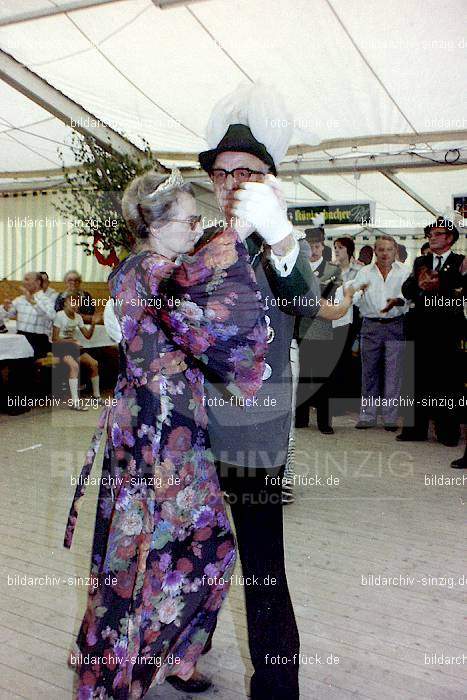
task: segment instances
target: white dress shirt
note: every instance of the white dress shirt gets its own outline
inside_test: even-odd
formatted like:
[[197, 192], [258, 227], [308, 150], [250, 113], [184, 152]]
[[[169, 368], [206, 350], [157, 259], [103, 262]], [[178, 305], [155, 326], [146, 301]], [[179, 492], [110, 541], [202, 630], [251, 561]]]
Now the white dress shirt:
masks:
[[314, 273], [319, 267], [323, 261], [323, 257], [321, 257], [316, 261], [310, 261], [310, 267], [312, 272]]
[[277, 256], [271, 249], [270, 254], [270, 258], [276, 270], [281, 277], [286, 277], [290, 275], [295, 264], [300, 250], [298, 240], [295, 238], [293, 247], [291, 249], [288, 253], [282, 256]]
[[12, 306], [9, 311], [5, 311], [8, 318], [16, 318], [17, 330], [25, 332], [50, 335], [53, 320], [55, 316], [54, 305], [42, 289], [33, 295], [35, 304], [30, 303], [24, 295], [16, 297], [12, 302]]
[[410, 274], [410, 269], [396, 260], [392, 266], [385, 280], [376, 263], [362, 267], [350, 284], [356, 288], [363, 284], [369, 285], [365, 292], [357, 292], [354, 297], [354, 303], [358, 306], [363, 317], [374, 318], [395, 318], [406, 313], [408, 309], [408, 304], [394, 307], [389, 312], [382, 314], [381, 310], [386, 307], [388, 298], [403, 298], [401, 286]]
[[43, 290], [46, 296], [51, 300], [54, 305], [55, 301], [58, 296], [58, 292], [53, 288], [49, 287], [45, 290]]

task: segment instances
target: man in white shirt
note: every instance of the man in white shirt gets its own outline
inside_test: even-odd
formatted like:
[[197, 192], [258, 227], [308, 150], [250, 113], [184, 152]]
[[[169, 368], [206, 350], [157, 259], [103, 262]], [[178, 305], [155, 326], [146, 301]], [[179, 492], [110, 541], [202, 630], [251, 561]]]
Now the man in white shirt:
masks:
[[362, 384], [362, 397], [360, 415], [356, 428], [363, 429], [376, 426], [378, 410], [380, 406], [386, 430], [395, 431], [397, 427], [403, 366], [404, 340], [404, 327], [403, 318], [408, 308], [401, 291], [402, 284], [410, 274], [410, 270], [404, 265], [396, 260], [397, 250], [397, 243], [391, 236], [385, 235], [377, 239], [374, 249], [376, 261], [362, 268], [352, 282], [352, 286], [368, 285], [368, 289], [354, 297], [354, 303], [358, 305], [363, 318], [361, 334]]
[[24, 335], [34, 350], [34, 359], [44, 357], [50, 350], [50, 335], [55, 312], [52, 301], [47, 297], [42, 289], [42, 278], [39, 272], [29, 272], [24, 275], [22, 288], [23, 294], [17, 297], [12, 301], [8, 299], [4, 300], [3, 308], [8, 318], [16, 318], [17, 332]]

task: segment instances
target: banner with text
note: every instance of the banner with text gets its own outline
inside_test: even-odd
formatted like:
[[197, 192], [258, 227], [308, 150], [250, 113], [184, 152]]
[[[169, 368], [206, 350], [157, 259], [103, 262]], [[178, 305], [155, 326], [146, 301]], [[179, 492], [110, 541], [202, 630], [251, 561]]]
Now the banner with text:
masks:
[[371, 223], [374, 206], [374, 202], [354, 202], [350, 203], [342, 202], [331, 202], [324, 204], [314, 204], [299, 206], [288, 207], [288, 217], [294, 226], [313, 226], [313, 218], [321, 214], [324, 218], [324, 225], [344, 225], [349, 224], [356, 225], [367, 225]]

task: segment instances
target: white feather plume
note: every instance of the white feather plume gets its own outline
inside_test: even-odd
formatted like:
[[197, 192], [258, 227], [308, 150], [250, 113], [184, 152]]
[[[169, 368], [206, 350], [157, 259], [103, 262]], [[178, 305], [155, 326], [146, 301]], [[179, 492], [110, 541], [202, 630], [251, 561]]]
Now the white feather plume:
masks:
[[447, 206], [443, 212], [443, 217], [444, 219], [452, 222], [456, 227], [463, 226], [464, 219], [460, 211], [454, 209], [450, 206]]
[[249, 127], [255, 138], [266, 147], [276, 166], [280, 164], [286, 153], [294, 130], [293, 122], [286, 108], [283, 98], [272, 85], [261, 83], [249, 84], [244, 82], [235, 90], [220, 100], [214, 107], [207, 126], [206, 139], [211, 149], [215, 148], [224, 136], [231, 124], [243, 124]]
[[325, 225], [325, 218], [323, 213], [317, 213], [312, 219], [313, 223], [315, 227], [321, 227]]

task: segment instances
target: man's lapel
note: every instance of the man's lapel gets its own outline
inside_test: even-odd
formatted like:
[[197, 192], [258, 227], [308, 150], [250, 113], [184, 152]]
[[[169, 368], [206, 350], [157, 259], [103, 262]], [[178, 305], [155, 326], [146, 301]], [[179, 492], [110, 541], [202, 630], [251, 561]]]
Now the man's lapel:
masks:
[[454, 254], [451, 250], [449, 254], [446, 258], [444, 262], [441, 267], [441, 271], [445, 272], [450, 268], [454, 261]]
[[315, 271], [316, 274], [321, 278], [324, 274], [324, 273], [326, 266], [326, 260], [325, 262], [324, 258], [318, 267]]
[[259, 263], [261, 256], [259, 254], [261, 250], [262, 244], [262, 238], [256, 233], [252, 233], [246, 240], [246, 244], [250, 259], [250, 262], [252, 262], [253, 267], [256, 267]]

